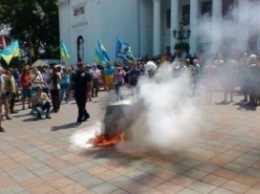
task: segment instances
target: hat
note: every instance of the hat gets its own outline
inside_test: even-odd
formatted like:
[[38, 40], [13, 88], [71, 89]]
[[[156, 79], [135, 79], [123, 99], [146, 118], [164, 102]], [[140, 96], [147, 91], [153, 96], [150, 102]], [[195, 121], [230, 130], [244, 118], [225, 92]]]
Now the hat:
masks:
[[62, 65], [60, 64], [58, 64], [53, 67], [55, 68], [62, 67]]
[[86, 66], [87, 68], [91, 68], [91, 65], [87, 64]]

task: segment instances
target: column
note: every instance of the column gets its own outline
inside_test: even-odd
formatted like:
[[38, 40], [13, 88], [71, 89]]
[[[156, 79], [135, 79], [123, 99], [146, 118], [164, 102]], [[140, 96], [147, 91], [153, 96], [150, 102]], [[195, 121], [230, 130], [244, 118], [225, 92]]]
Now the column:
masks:
[[174, 53], [175, 53], [174, 45], [178, 42], [177, 41], [173, 36], [172, 32], [176, 29], [177, 30], [179, 30], [179, 21], [180, 23], [179, 16], [179, 0], [171, 0], [171, 43], [170, 44], [171, 48], [171, 52]]
[[193, 55], [193, 54], [197, 53], [198, 45], [198, 31], [199, 25], [198, 27], [199, 10], [199, 0], [190, 0], [190, 27], [191, 33], [189, 43], [190, 41], [190, 54]]
[[212, 13], [212, 34], [211, 38], [212, 50], [213, 57], [214, 56], [218, 53], [221, 48], [222, 43], [222, 32], [218, 32], [221, 31], [218, 29], [222, 29], [222, 0], [213, 0], [212, 3], [213, 3], [212, 8], [213, 8]]
[[153, 55], [156, 56], [161, 54], [161, 4], [160, 0], [153, 0]]
[[248, 1], [243, 0], [239, 0], [238, 5], [238, 28], [239, 32], [243, 32], [241, 33], [240, 33], [238, 41], [238, 48], [241, 48], [243, 52], [247, 52], [248, 50], [249, 33], [248, 28], [249, 19], [248, 8]]
[[65, 29], [65, 34], [64, 41], [66, 41], [66, 43], [68, 46], [69, 51], [71, 54], [70, 43], [70, 30], [71, 32], [70, 23], [70, 16], [71, 18], [70, 9], [70, 0], [66, 0], [65, 13], [66, 18], [65, 19], [66, 23], [65, 27], [66, 31]]

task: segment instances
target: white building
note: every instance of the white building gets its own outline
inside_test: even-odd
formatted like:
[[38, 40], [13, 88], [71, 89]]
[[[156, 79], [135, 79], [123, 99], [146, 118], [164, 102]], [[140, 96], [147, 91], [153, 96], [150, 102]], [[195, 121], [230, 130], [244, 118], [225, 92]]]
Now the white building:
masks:
[[[98, 49], [97, 40], [99, 40], [105, 47], [112, 61], [116, 60], [115, 57], [115, 43], [117, 38], [125, 41], [129, 43], [135, 56], [142, 57], [146, 55], [150, 56], [154, 56], [165, 53], [174, 53], [173, 47], [177, 40], [173, 36], [173, 29], [179, 29], [179, 21], [183, 21], [185, 29], [191, 28], [191, 35], [189, 39], [191, 54], [197, 53], [208, 50], [219, 49], [221, 40], [223, 39], [223, 31], [215, 34], [216, 29], [223, 28], [218, 24], [221, 24], [223, 18], [227, 18], [227, 14], [231, 7], [237, 7], [238, 11], [235, 16], [233, 14], [230, 20], [237, 25], [231, 27], [242, 34], [236, 42], [229, 40], [228, 49], [237, 46], [243, 48], [247, 48], [248, 42], [250, 42], [250, 49], [257, 50], [258, 37], [254, 35], [250, 36], [248, 28], [244, 26], [247, 21], [244, 17], [248, 2], [258, 0], [59, 0], [58, 4], [60, 20], [60, 39], [63, 40], [67, 47], [71, 56], [71, 64], [81, 59], [85, 62], [91, 63], [95, 61], [95, 49]], [[205, 15], [209, 17], [211, 24], [204, 35], [201, 31], [201, 20]], [[234, 36], [238, 35], [231, 32]]]

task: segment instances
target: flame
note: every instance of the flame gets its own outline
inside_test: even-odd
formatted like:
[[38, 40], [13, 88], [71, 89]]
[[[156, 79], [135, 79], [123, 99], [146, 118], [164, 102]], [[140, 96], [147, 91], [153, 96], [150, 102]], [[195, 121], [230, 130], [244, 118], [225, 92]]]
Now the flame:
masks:
[[104, 134], [98, 135], [94, 138], [89, 140], [89, 142], [93, 144], [94, 147], [102, 147], [111, 146], [121, 142], [124, 142], [126, 140], [125, 135], [123, 132], [121, 133], [120, 133], [112, 137], [108, 137], [105, 135]]

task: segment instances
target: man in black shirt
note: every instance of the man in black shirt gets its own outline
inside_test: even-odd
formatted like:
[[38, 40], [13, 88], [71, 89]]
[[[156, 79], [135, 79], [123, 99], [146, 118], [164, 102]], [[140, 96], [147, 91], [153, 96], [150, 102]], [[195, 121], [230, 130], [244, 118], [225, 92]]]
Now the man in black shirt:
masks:
[[69, 86], [68, 95], [72, 87], [74, 88], [74, 97], [76, 101], [76, 103], [78, 107], [78, 114], [77, 123], [82, 123], [80, 122], [85, 121], [90, 117], [86, 109], [86, 104], [88, 95], [89, 96], [91, 96], [92, 86], [92, 77], [90, 73], [84, 71], [84, 64], [81, 62], [77, 64], [78, 70], [74, 73], [72, 74], [70, 88]]

